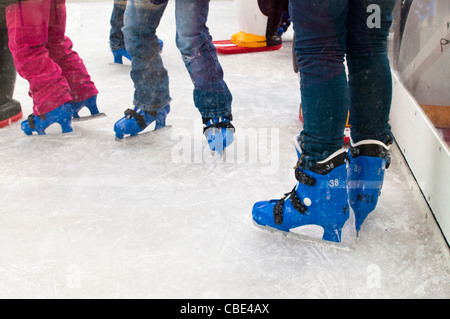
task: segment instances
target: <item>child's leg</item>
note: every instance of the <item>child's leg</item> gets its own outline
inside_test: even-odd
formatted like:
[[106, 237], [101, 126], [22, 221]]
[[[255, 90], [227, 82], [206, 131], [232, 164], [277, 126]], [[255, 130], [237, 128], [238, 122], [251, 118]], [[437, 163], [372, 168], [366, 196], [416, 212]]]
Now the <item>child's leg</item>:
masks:
[[84, 101], [98, 94], [98, 92], [82, 60], [76, 52], [72, 50], [73, 44], [71, 40], [65, 36], [66, 22], [66, 11], [65, 0], [51, 0], [48, 29], [48, 40], [47, 47], [50, 58], [58, 64], [62, 70], [62, 74], [69, 84], [71, 94], [74, 102]]
[[72, 99], [70, 92], [69, 84], [62, 74], [61, 67], [50, 58], [47, 50], [48, 38], [48, 26], [51, 0], [29, 0], [19, 2], [6, 8], [6, 14], [9, 39], [9, 44], [18, 73], [30, 83], [30, 95], [34, 102], [33, 111], [35, 115], [41, 115], [49, 112]]

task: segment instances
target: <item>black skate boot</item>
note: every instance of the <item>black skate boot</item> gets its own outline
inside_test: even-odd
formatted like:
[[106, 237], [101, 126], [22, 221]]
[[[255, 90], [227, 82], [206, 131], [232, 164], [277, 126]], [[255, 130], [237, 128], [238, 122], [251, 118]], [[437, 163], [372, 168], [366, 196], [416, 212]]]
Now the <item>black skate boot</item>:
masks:
[[8, 35], [6, 26], [5, 13], [4, 8], [0, 6], [0, 129], [22, 118], [22, 110], [19, 102], [12, 99], [14, 91], [16, 78], [16, 71], [11, 53], [8, 46]]
[[20, 120], [23, 116], [23, 115], [20, 103], [17, 101], [12, 99], [7, 101], [2, 104], [0, 104], [0, 128], [3, 128], [12, 123]]

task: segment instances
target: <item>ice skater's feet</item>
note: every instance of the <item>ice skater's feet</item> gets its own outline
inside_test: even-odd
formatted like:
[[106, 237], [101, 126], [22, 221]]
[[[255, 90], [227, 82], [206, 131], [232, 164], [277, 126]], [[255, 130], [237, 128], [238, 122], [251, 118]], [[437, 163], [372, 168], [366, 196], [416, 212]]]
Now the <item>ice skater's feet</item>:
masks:
[[211, 150], [216, 152], [220, 155], [222, 155], [226, 147], [233, 143], [235, 130], [234, 126], [231, 124], [232, 116], [227, 116], [212, 118], [203, 118], [204, 128], [204, 133], [208, 142], [208, 144]]
[[307, 225], [317, 225], [322, 227], [324, 231], [322, 239], [334, 242], [341, 242], [341, 233], [344, 226], [349, 217], [349, 208], [347, 199], [346, 180], [346, 155], [344, 150], [335, 153], [325, 160], [317, 164], [307, 171], [297, 166], [295, 173], [298, 183], [291, 192], [286, 194], [284, 198], [267, 201], [255, 202], [252, 213], [254, 222], [261, 227], [283, 232], [288, 232], [292, 229]]
[[134, 110], [128, 108], [125, 112], [125, 116], [115, 123], [114, 130], [116, 135], [116, 139], [122, 140], [128, 134], [130, 137], [138, 135], [141, 132], [148, 127], [151, 123], [155, 122], [155, 126], [154, 130], [160, 129], [166, 126], [166, 118], [170, 110], [170, 104], [164, 107], [156, 110], [144, 110], [138, 107], [135, 107]]
[[55, 123], [59, 123], [62, 129], [62, 133], [69, 133], [73, 131], [71, 126], [72, 116], [72, 109], [70, 103], [65, 103], [54, 110], [42, 115], [37, 116], [32, 114], [29, 116], [27, 120], [21, 123], [21, 128], [26, 135], [33, 135], [33, 132], [37, 132], [38, 135], [46, 135], [45, 130], [51, 125]]

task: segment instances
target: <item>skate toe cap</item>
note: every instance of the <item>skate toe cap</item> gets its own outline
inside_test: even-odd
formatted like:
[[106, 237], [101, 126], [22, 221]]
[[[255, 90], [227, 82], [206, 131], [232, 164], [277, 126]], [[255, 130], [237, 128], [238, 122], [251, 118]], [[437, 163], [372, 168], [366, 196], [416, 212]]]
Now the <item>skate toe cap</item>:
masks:
[[31, 129], [28, 121], [23, 121], [21, 124], [21, 128], [23, 132], [27, 135], [32, 135], [32, 129]]
[[252, 214], [253, 220], [257, 223], [261, 225], [265, 225], [269, 226], [274, 227], [275, 225], [273, 214], [273, 209], [276, 203], [276, 201], [261, 201], [256, 203], [255, 203], [253, 207]]

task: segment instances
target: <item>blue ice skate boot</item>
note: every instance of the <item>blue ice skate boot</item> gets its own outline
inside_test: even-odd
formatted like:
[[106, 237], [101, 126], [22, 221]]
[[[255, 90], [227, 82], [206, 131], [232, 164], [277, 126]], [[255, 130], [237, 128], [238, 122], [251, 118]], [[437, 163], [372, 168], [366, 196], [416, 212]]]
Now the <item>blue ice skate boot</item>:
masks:
[[346, 180], [347, 176], [346, 163], [347, 153], [343, 150], [339, 150], [325, 160], [318, 163], [309, 170], [305, 170], [300, 167], [295, 168], [295, 175], [298, 183], [291, 192], [286, 194], [284, 198], [274, 200], [257, 202], [253, 207], [252, 213], [254, 222], [258, 225], [271, 228], [279, 231], [288, 232], [292, 229], [302, 226], [309, 225], [317, 225], [322, 227], [324, 231], [322, 238], [323, 240], [335, 242], [341, 242], [341, 234], [344, 226], [349, 217], [349, 208], [347, 198]]
[[234, 139], [235, 127], [231, 124], [232, 118], [231, 114], [230, 116], [226, 116], [213, 118], [203, 118], [204, 129], [204, 133], [208, 142], [208, 144], [211, 150], [216, 152], [220, 155], [223, 155], [224, 149], [228, 146], [233, 143]]
[[371, 212], [376, 208], [383, 183], [385, 171], [390, 166], [390, 160], [389, 149], [390, 147], [379, 141], [373, 140], [365, 140], [355, 144], [351, 143], [348, 154], [349, 162], [347, 176], [348, 196], [350, 205], [354, 212], [355, 216], [355, 225], [358, 235], [364, 221]]
[[155, 131], [162, 128], [166, 126], [166, 119], [167, 115], [170, 111], [170, 104], [164, 107], [156, 110], [146, 111], [135, 106], [134, 110], [128, 108], [125, 112], [125, 116], [115, 123], [114, 130], [116, 135], [116, 139], [121, 140], [123, 139], [125, 135], [129, 135], [130, 138], [137, 135], [150, 125], [151, 123], [155, 122]]
[[[78, 120], [82, 120], [86, 118], [89, 118], [103, 115], [104, 117], [104, 113], [100, 113], [97, 106], [97, 97], [96, 95], [85, 101], [77, 102], [73, 102], [71, 103], [73, 114], [73, 118], [75, 121]], [[91, 114], [91, 116], [84, 117], [80, 117], [78, 113], [79, 113], [82, 108], [84, 108], [84, 107], [88, 108]]]
[[281, 21], [279, 26], [278, 33], [281, 36], [287, 31], [292, 22], [291, 18], [288, 13], [289, 12], [283, 12], [282, 15]]
[[71, 126], [72, 114], [71, 103], [65, 103], [54, 110], [45, 114], [37, 116], [31, 114], [26, 121], [21, 122], [21, 128], [26, 135], [31, 135], [36, 132], [40, 135], [46, 135], [45, 130], [51, 125], [55, 123], [60, 124], [62, 129], [62, 133], [68, 133], [73, 131]]
[[130, 61], [132, 61], [132, 59], [131, 55], [127, 52], [125, 48], [121, 48], [123, 49], [113, 50], [112, 51], [114, 58], [114, 63], [117, 64], [123, 64], [123, 57], [127, 58]]

